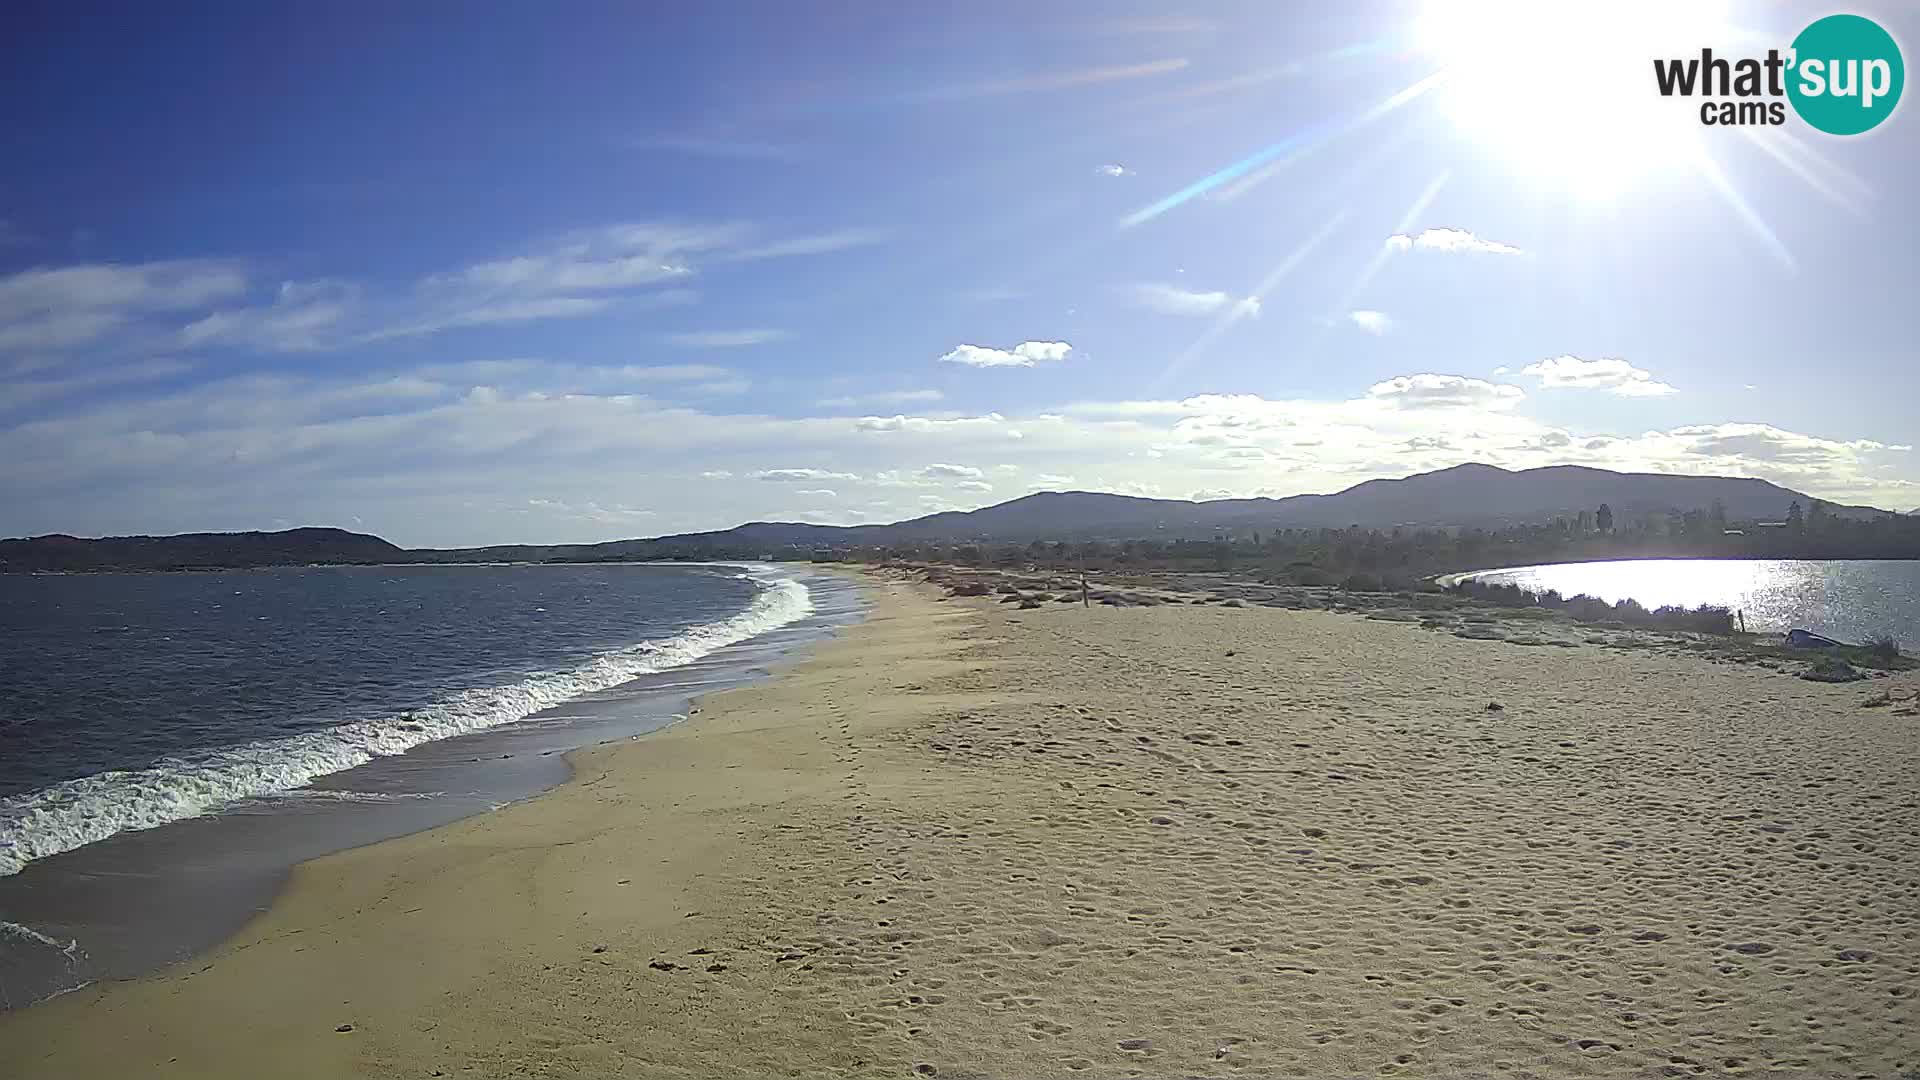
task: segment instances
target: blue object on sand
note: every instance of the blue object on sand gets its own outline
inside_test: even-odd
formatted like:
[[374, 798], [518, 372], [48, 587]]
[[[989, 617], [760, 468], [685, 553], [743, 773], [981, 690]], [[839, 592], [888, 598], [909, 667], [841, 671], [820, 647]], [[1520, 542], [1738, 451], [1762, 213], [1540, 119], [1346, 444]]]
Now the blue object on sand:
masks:
[[1795, 628], [1788, 631], [1785, 642], [1788, 647], [1799, 648], [1832, 648], [1847, 647], [1844, 643], [1801, 629]]

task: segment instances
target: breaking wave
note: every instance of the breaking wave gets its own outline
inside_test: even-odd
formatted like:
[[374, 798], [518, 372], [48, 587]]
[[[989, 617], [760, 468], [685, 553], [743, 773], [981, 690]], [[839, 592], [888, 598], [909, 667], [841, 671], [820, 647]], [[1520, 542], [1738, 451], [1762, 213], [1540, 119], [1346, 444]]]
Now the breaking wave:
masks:
[[512, 684], [464, 690], [420, 709], [288, 736], [165, 758], [141, 769], [108, 771], [0, 800], [0, 878], [18, 872], [26, 863], [130, 831], [146, 829], [215, 811], [234, 801], [297, 789], [316, 779], [430, 742], [514, 722], [581, 694], [607, 689], [640, 676], [684, 665], [722, 648], [807, 617], [813, 610], [812, 597], [804, 583], [755, 571], [750, 575], [763, 588], [744, 611], [729, 618], [688, 629], [677, 636], [606, 652], [570, 670], [537, 674]]

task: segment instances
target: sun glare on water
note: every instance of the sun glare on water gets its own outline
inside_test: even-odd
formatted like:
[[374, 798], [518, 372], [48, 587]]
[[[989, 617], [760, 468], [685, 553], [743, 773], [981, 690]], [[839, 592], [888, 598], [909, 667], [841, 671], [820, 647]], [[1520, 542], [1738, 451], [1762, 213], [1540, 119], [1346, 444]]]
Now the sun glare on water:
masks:
[[1581, 198], [1607, 199], [1665, 174], [1689, 170], [1699, 155], [1700, 120], [1685, 102], [1658, 96], [1651, 63], [1656, 57], [1696, 55], [1703, 46], [1723, 51], [1735, 47], [1739, 36], [1729, 23], [1726, 5], [1712, 0], [1614, 0], [1604, 3], [1575, 3], [1564, 0], [1430, 0], [1415, 23], [1416, 46], [1443, 65], [1439, 94], [1445, 110], [1465, 135], [1535, 182], [1554, 184]]

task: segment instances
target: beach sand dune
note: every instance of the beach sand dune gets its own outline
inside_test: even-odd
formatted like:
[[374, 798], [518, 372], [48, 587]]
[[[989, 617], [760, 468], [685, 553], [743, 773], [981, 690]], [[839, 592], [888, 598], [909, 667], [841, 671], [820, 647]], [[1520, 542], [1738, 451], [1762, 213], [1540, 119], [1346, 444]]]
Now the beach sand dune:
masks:
[[0, 1046], [18, 1075], [379, 1076], [1893, 1076], [1920, 1069], [1920, 720], [1861, 702], [1880, 689], [1911, 693], [1915, 675], [1855, 687], [1812, 684], [1759, 668], [1607, 648], [1529, 649], [1330, 613], [1199, 606], [1014, 608], [876, 579], [873, 617], [772, 683], [710, 697], [688, 725], [579, 756], [577, 781], [548, 796], [473, 821], [309, 863], [275, 907], [221, 950], [156, 979], [80, 992], [0, 1021]]

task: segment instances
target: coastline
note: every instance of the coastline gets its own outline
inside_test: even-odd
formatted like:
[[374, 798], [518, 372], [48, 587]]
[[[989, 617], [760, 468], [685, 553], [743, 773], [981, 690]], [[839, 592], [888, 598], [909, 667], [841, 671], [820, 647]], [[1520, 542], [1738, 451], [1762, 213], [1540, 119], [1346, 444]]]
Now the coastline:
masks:
[[154, 973], [217, 947], [272, 903], [297, 865], [310, 859], [435, 828], [537, 796], [572, 777], [566, 753], [632, 737], [681, 721], [698, 694], [757, 681], [795, 647], [802, 648], [860, 615], [852, 584], [791, 565], [776, 580], [800, 582], [810, 594], [805, 615], [711, 649], [697, 640], [753, 615], [759, 600], [737, 614], [671, 637], [668, 645], [698, 655], [565, 700], [517, 719], [425, 742], [312, 778], [304, 787], [244, 795], [209, 813], [190, 814], [32, 859], [16, 872], [0, 876], [0, 1015], [96, 981], [121, 981]]
[[[498, 812], [302, 864], [275, 905], [214, 952], [149, 979], [89, 988], [0, 1019], [0, 1046], [18, 1076], [771, 1075], [1278, 1075], [1475, 1073], [1550, 1076], [1767, 1071], [1889, 1074], [1920, 1062], [1912, 1020], [1920, 958], [1908, 901], [1920, 881], [1920, 748], [1914, 719], [1862, 704], [1864, 689], [1805, 684], [1699, 659], [1580, 648], [1528, 650], [1339, 614], [1205, 605], [1021, 609], [869, 573], [869, 616], [759, 684], [701, 697], [688, 721], [639, 739], [575, 753], [572, 781]], [[1920, 679], [1909, 672], [1877, 687], [1912, 696]]]

